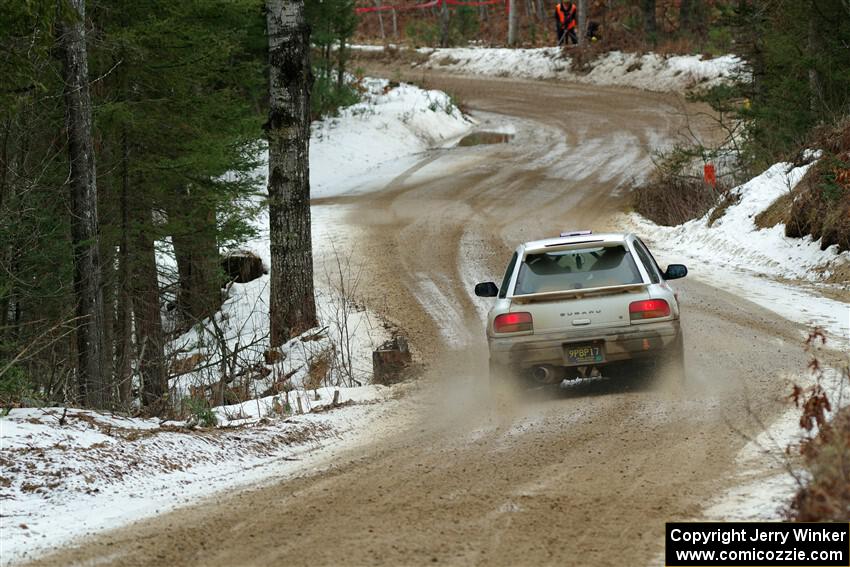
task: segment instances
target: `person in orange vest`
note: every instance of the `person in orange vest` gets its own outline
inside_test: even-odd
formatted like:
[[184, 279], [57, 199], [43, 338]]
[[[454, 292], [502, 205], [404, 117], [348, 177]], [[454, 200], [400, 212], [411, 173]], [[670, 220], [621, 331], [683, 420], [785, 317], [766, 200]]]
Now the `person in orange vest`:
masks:
[[574, 2], [560, 0], [555, 9], [556, 31], [558, 45], [565, 45], [569, 40], [574, 44], [578, 43], [576, 31], [577, 25], [577, 8]]

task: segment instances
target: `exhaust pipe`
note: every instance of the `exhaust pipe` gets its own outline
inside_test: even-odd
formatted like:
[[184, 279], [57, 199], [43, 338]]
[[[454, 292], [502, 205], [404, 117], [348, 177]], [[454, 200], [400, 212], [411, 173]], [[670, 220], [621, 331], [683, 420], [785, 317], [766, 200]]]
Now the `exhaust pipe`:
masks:
[[552, 384], [561, 382], [563, 380], [565, 373], [563, 368], [550, 365], [541, 365], [533, 368], [532, 372], [532, 376], [537, 383], [542, 384]]

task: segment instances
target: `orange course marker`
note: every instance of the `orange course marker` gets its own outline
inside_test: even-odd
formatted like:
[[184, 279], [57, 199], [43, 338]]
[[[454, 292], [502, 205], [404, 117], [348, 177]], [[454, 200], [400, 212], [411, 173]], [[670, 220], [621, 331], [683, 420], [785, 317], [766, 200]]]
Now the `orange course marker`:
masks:
[[704, 178], [705, 182], [712, 186], [716, 188], [717, 181], [716, 180], [716, 171], [715, 167], [713, 163], [706, 163], [704, 166]]

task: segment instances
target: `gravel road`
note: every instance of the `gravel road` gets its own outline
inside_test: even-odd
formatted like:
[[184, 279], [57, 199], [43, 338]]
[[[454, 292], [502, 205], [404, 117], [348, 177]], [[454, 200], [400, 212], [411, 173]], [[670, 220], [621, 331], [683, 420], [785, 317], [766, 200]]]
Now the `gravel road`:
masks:
[[[481, 128], [515, 132], [509, 143], [436, 150], [389, 184], [367, 194], [322, 200], [317, 205], [342, 207], [345, 230], [357, 244], [354, 260], [364, 266], [363, 301], [405, 331], [426, 369], [418, 392], [400, 406], [396, 430], [336, 456], [323, 470], [226, 495], [107, 533], [42, 558], [37, 565], [544, 565], [651, 565], [663, 548], [664, 521], [698, 518], [706, 502], [726, 488], [736, 470], [735, 455], [751, 435], [783, 411], [787, 376], [805, 368], [799, 327], [745, 300], [692, 280], [676, 281], [682, 303], [689, 382], [684, 392], [660, 380], [607, 380], [497, 403], [488, 395], [482, 317], [487, 302], [471, 296], [473, 282], [499, 278], [514, 243], [577, 228], [608, 229], [625, 206], [628, 182], [648, 169], [652, 152], [675, 141], [685, 125], [684, 110], [700, 110], [673, 96], [572, 84], [465, 78], [421, 73], [415, 79], [454, 94], [481, 121]], [[692, 271], [712, 270], [712, 266], [691, 266]]]

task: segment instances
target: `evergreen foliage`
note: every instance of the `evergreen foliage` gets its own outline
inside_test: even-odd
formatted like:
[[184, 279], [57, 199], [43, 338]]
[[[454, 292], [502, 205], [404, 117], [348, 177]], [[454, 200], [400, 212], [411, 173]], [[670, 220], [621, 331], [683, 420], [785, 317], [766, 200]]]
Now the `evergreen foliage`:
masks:
[[792, 151], [805, 142], [811, 129], [819, 124], [832, 123], [850, 111], [850, 7], [844, 0], [823, 0], [796, 2], [789, 0], [780, 0], [767, 4], [756, 2], [742, 2], [735, 15], [741, 40], [739, 44], [743, 55], [752, 65], [753, 79], [744, 89], [750, 103], [742, 108], [741, 115], [749, 124], [749, 158], [759, 166], [764, 166]]
[[311, 94], [311, 115], [313, 119], [335, 113], [339, 108], [353, 104], [358, 100], [357, 92], [349, 85], [345, 78], [347, 61], [350, 55], [349, 42], [356, 29], [358, 21], [354, 10], [355, 4], [354, 0], [305, 0], [305, 16], [311, 29], [311, 41], [318, 55], [314, 62], [314, 72], [315, 78]]
[[[262, 188], [255, 175], [266, 96], [265, 24], [260, 0], [191, 0], [186, 2], [111, 0], [88, 3], [86, 20], [91, 92], [94, 110], [104, 295], [108, 306], [107, 320], [110, 358], [140, 355], [138, 342], [123, 349], [120, 341], [133, 341], [132, 334], [116, 332], [123, 305], [116, 302], [120, 288], [127, 287], [135, 306], [136, 332], [138, 336], [143, 292], [154, 298], [153, 313], [161, 310], [159, 282], [178, 275], [152, 273], [147, 290], [141, 285], [139, 265], [149, 266], [154, 243], [189, 241], [188, 250], [177, 250], [195, 273], [205, 263], [204, 277], [207, 296], [219, 297], [218, 249], [235, 246], [251, 234], [249, 221], [260, 203], [257, 194]], [[0, 378], [11, 384], [30, 384], [51, 402], [75, 401], [76, 391], [72, 336], [74, 331], [67, 183], [68, 160], [65, 148], [61, 76], [56, 55], [56, 0], [3, 1], [0, 13], [0, 72], [5, 77], [0, 92], [0, 319]], [[129, 271], [123, 276], [119, 269], [121, 253], [128, 253]], [[116, 359], [115, 388], [121, 366]]]

